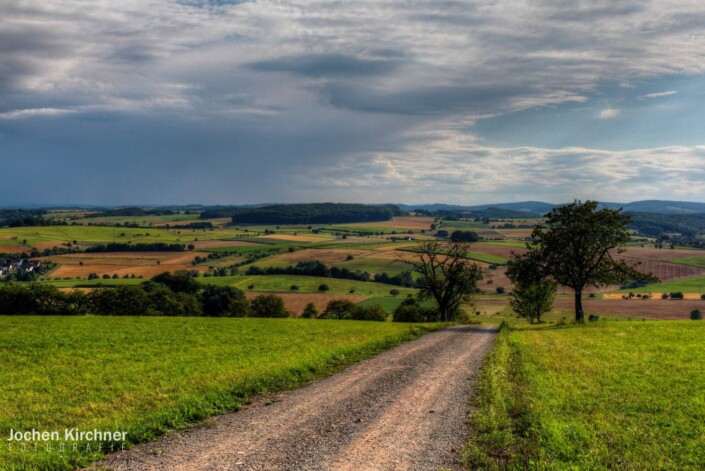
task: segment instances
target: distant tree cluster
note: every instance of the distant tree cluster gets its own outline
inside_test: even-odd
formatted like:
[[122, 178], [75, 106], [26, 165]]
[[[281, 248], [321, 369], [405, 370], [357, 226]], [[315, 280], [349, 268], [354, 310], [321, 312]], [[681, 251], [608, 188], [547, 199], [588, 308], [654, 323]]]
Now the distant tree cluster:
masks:
[[402, 214], [401, 210], [397, 206], [389, 205], [374, 205], [331, 203], [314, 203], [312, 204], [297, 204], [275, 205], [258, 208], [240, 208], [232, 211], [232, 221], [236, 224], [328, 224], [362, 222], [383, 221]]
[[152, 243], [140, 243], [136, 244], [122, 243], [111, 243], [89, 247], [85, 249], [85, 253], [121, 252], [146, 251], [180, 252], [185, 250], [187, 248], [182, 244], [158, 242]]
[[175, 211], [162, 209], [148, 209], [136, 207], [124, 207], [126, 208], [107, 209], [94, 212], [83, 216], [86, 218], [119, 217], [132, 217], [155, 216], [173, 215]]
[[452, 233], [450, 237], [452, 242], [465, 242], [467, 243], [472, 242], [476, 242], [480, 240], [480, 238], [478, 234], [472, 231], [463, 231], [457, 230]]

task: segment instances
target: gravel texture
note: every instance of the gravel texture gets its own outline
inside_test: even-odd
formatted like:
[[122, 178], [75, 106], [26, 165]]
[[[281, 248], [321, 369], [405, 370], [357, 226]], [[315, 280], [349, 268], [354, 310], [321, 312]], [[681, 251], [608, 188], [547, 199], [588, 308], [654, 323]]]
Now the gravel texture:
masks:
[[466, 414], [474, 377], [492, 343], [495, 332], [492, 328], [456, 326], [429, 334], [350, 367], [338, 374], [293, 392], [260, 396], [246, 409], [211, 419], [186, 430], [172, 433], [157, 441], [139, 445], [130, 450], [110, 455], [94, 469], [135, 470], [344, 470], [357, 471], [462, 469], [459, 453], [469, 436]]

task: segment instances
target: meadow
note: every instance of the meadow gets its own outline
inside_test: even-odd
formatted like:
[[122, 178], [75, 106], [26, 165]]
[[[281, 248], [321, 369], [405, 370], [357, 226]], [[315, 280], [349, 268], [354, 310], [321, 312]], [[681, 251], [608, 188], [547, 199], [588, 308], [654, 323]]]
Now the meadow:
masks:
[[599, 322], [592, 325], [511, 329], [504, 327], [480, 377], [472, 421], [477, 431], [465, 451], [468, 468], [540, 469], [699, 469], [705, 461], [702, 439], [705, 434], [705, 363], [701, 360], [705, 347], [705, 323], [694, 321], [669, 322]]
[[[43, 442], [36, 453], [31, 447], [23, 453], [17, 446], [10, 447], [6, 440], [10, 430], [62, 430], [70, 428], [126, 431], [128, 444], [152, 439], [170, 429], [183, 427], [190, 422], [240, 407], [254, 394], [298, 387], [315, 378], [336, 372], [343, 366], [440, 327], [436, 325], [408, 325], [390, 323], [288, 319], [108, 317], [0, 317], [0, 349], [4, 363], [0, 373], [0, 469], [72, 469], [99, 458], [95, 442], [91, 451], [86, 451], [84, 442], [74, 452], [70, 446], [60, 453], [56, 441], [48, 453]], [[103, 443], [106, 450], [112, 443]]]

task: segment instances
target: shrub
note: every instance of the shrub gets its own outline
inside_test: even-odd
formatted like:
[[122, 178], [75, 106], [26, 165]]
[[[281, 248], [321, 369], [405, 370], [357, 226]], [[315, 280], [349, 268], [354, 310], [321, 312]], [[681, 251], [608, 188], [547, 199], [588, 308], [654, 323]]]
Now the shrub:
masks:
[[195, 279], [186, 271], [178, 271], [173, 274], [166, 272], [156, 275], [150, 279], [154, 282], [164, 284], [170, 289], [175, 292], [194, 294], [198, 292], [199, 286]]
[[290, 290], [295, 291], [299, 290], [299, 286], [297, 285], [291, 285]]
[[236, 288], [228, 286], [222, 286], [206, 285], [201, 295], [201, 302], [204, 315], [216, 317], [246, 317], [249, 313], [249, 303], [243, 292]]
[[705, 300], [705, 294], [701, 294], [700, 298], [701, 300]]
[[590, 322], [594, 322], [598, 321], [600, 316], [599, 315], [591, 314], [590, 314], [588, 318], [589, 323]]
[[499, 294], [504, 294], [505, 292], [505, 288], [500, 286], [496, 288], [496, 293]]
[[318, 291], [324, 292], [329, 290], [330, 289], [328, 285], [324, 283], [325, 284], [320, 284], [318, 288]]
[[358, 320], [371, 321], [386, 321], [388, 317], [388, 313], [379, 305], [373, 305], [368, 307], [356, 306], [352, 314], [352, 319]]
[[319, 313], [317, 309], [314, 304], [315, 303], [308, 303], [304, 309], [301, 316], [303, 318], [317, 318]]
[[355, 311], [355, 304], [347, 300], [332, 300], [327, 304], [326, 308], [319, 318], [323, 319], [352, 319]]
[[701, 320], [703, 319], [701, 311], [699, 309], [695, 309], [691, 311], [690, 315], [690, 319], [693, 320]]
[[673, 292], [675, 293], [670, 293], [670, 299], [679, 300], [685, 299], [684, 298], [684, 296], [682, 292]]
[[667, 293], [662, 293], [661, 296], [662, 299], [667, 299], [669, 298], [669, 294]]
[[392, 296], [396, 296], [400, 294], [400, 291], [397, 289], [392, 289], [391, 288], [390, 293]]
[[401, 304], [393, 313], [393, 321], [398, 322], [436, 322], [440, 320], [440, 314], [437, 309], [423, 307], [413, 298], [406, 298]]
[[263, 295], [256, 296], [250, 303], [250, 317], [273, 318], [283, 318], [289, 315], [285, 308], [284, 302], [281, 297], [274, 295]]

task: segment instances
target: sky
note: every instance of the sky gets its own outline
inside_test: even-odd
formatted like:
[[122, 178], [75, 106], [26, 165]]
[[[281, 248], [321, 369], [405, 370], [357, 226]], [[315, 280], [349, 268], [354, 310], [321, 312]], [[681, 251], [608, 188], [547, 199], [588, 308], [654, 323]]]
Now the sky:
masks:
[[0, 1], [0, 206], [82, 204], [115, 205], [295, 203], [323, 201], [476, 204], [532, 200], [560, 203], [576, 198], [624, 202], [647, 199], [705, 201], [705, 3], [701, 0], [406, 0], [258, 0], [254, 1], [92, 0]]

